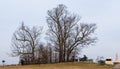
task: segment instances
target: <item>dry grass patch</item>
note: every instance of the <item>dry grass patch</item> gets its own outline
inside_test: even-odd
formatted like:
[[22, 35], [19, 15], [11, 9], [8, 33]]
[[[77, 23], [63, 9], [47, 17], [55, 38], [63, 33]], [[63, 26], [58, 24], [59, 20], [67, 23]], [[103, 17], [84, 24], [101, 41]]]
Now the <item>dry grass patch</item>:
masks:
[[31, 65], [17, 66], [10, 66], [0, 67], [0, 69], [112, 69], [112, 66], [103, 65], [99, 65], [94, 63], [87, 63], [79, 62], [81, 63], [75, 62], [71, 63], [73, 62], [69, 63], [63, 63], [49, 64], [45, 64], [35, 65]]

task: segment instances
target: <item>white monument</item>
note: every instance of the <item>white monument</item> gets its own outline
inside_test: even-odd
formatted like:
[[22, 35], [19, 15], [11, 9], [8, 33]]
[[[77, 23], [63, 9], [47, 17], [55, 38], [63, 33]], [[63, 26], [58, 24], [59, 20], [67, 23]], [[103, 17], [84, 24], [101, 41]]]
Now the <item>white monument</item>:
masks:
[[119, 62], [118, 57], [118, 53], [116, 53], [115, 62]]
[[120, 62], [119, 61], [118, 54], [117, 52], [115, 56], [115, 60], [114, 64], [119, 64]]

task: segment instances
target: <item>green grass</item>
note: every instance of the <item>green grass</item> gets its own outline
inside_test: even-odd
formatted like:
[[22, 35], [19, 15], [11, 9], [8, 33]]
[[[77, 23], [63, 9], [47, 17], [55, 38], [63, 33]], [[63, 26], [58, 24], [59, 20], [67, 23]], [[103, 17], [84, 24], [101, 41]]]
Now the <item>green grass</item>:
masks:
[[33, 65], [29, 65], [19, 66], [21, 65], [15, 66], [10, 66], [0, 67], [0, 69], [112, 69], [112, 66], [103, 65], [99, 65], [94, 63], [90, 63], [80, 62], [69, 62], [67, 63], [61, 63], [51, 64], [47, 64]]

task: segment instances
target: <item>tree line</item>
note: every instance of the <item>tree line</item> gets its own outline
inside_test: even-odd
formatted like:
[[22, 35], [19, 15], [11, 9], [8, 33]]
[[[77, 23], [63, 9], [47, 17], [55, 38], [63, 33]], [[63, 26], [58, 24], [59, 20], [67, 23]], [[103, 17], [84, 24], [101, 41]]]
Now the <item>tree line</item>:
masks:
[[96, 28], [96, 24], [92, 23], [90, 24], [84, 23], [80, 23], [80, 16], [73, 14], [72, 14], [68, 11], [66, 6], [62, 4], [59, 4], [59, 5], [51, 10], [48, 10], [47, 12], [47, 16], [46, 21], [48, 26], [48, 30], [46, 36], [47, 34], [47, 41], [49, 41], [45, 43], [41, 43], [40, 38], [41, 38], [42, 30], [43, 30], [42, 26], [40, 27], [33, 26], [32, 28], [27, 26], [23, 23], [21, 25], [13, 34], [12, 41], [12, 56], [20, 56], [20, 60], [25, 62], [23, 63], [26, 64], [43, 63], [64, 62], [72, 61], [75, 57], [76, 57], [81, 49], [87, 46], [89, 46], [95, 43], [97, 38], [95, 37], [94, 33], [97, 27]]

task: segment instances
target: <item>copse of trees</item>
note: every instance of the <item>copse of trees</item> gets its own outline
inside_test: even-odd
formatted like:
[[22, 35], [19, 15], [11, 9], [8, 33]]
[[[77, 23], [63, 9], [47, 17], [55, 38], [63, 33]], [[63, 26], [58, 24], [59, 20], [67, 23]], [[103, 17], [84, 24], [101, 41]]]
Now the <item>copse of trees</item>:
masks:
[[49, 29], [49, 33], [48, 31], [49, 35], [48, 35], [50, 39], [50, 40], [54, 46], [56, 50], [57, 53], [58, 51], [59, 55], [59, 62], [62, 62], [69, 61], [69, 60], [75, 51], [74, 51], [76, 48], [88, 46], [89, 45], [95, 43], [96, 38], [91, 36], [93, 35], [93, 34], [96, 28], [96, 24], [91, 24], [79, 23], [80, 19], [78, 15], [70, 14], [68, 11], [66, 6], [61, 4], [59, 6], [51, 10], [48, 10], [47, 22]]
[[96, 37], [94, 37], [94, 33], [97, 27], [96, 28], [96, 24], [92, 24], [80, 23], [80, 18], [79, 16], [74, 14], [70, 14], [68, 11], [66, 6], [62, 4], [60, 4], [55, 8], [51, 10], [48, 10], [47, 14], [48, 14], [46, 19], [48, 27], [47, 36], [48, 40], [49, 38], [49, 43], [45, 44], [41, 44], [40, 39], [41, 38], [40, 36], [42, 33], [42, 27], [34, 27], [30, 28], [30, 27], [24, 25], [24, 23], [14, 32], [12, 40], [12, 49], [13, 47], [12, 54], [14, 56], [20, 56], [20, 58], [23, 62], [24, 60], [24, 64], [37, 63], [46, 63], [59, 62], [63, 62], [70, 61], [78, 55], [79, 50], [85, 47], [95, 43], [96, 41]]

